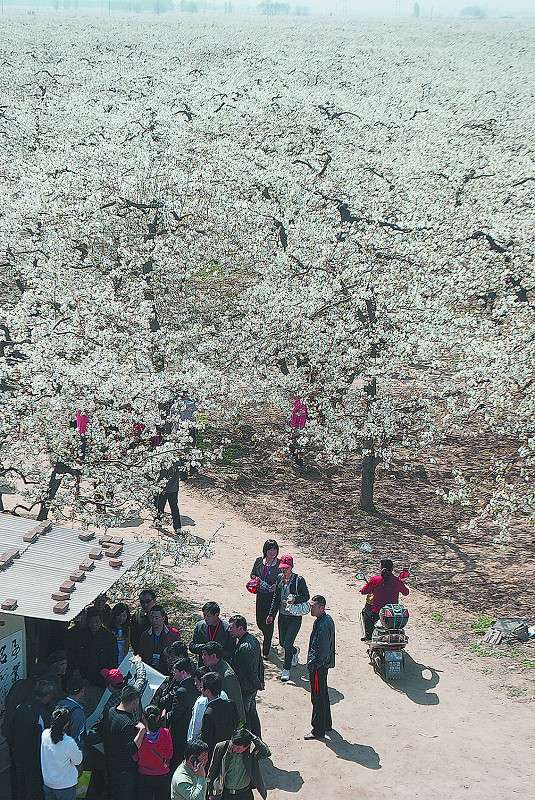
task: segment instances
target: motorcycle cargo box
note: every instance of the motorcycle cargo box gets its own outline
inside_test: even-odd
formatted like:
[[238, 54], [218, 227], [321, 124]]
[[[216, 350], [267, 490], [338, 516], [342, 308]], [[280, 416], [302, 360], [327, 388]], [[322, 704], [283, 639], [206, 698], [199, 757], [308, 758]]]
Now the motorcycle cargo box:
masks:
[[379, 616], [382, 627], [387, 630], [400, 630], [405, 626], [409, 618], [409, 612], [404, 606], [397, 604], [389, 604], [381, 608]]

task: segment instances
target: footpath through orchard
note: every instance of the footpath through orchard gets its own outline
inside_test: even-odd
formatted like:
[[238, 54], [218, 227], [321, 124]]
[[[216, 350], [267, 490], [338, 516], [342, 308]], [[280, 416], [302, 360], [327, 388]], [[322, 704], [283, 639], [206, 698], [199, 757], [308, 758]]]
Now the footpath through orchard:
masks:
[[266, 689], [258, 695], [263, 737], [272, 750], [272, 760], [264, 764], [270, 800], [294, 797], [310, 800], [410, 800], [494, 800], [531, 795], [535, 783], [534, 706], [506, 698], [491, 688], [488, 680], [455, 655], [454, 648], [431, 630], [419, 627], [419, 607], [424, 607], [423, 598], [413, 591], [407, 599], [410, 613], [407, 673], [395, 688], [384, 683], [369, 666], [357, 621], [361, 598], [350, 574], [305, 555], [280, 533], [255, 527], [233, 511], [217, 507], [194, 490], [184, 486], [180, 508], [195, 524], [190, 527], [192, 535], [207, 539], [222, 520], [226, 525], [217, 535], [211, 555], [176, 575], [182, 595], [200, 605], [211, 598], [221, 604], [222, 616], [243, 612], [254, 634], [254, 597], [244, 589], [252, 564], [266, 538], [276, 537], [283, 552], [294, 554], [296, 572], [304, 576], [311, 592], [324, 594], [337, 628], [337, 667], [330, 671], [329, 681], [335, 732], [325, 741], [304, 741], [302, 736], [310, 730], [310, 707], [308, 676], [303, 664], [313, 619], [306, 617], [296, 643], [301, 647], [300, 666], [292, 671], [293, 681], [285, 685], [278, 680], [281, 664], [275, 654], [266, 665]]

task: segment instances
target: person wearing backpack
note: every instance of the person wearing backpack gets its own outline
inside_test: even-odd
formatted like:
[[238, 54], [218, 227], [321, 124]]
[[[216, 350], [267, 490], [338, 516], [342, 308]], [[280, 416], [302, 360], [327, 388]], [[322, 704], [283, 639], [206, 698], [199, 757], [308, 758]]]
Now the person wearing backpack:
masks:
[[308, 602], [310, 595], [304, 578], [293, 572], [294, 561], [292, 555], [287, 554], [281, 557], [279, 565], [282, 574], [278, 578], [269, 614], [266, 620], [267, 624], [272, 624], [278, 611], [279, 614], [278, 624], [279, 642], [284, 650], [284, 662], [280, 680], [287, 682], [290, 678], [291, 667], [297, 665], [298, 661], [299, 648], [294, 647], [294, 643], [302, 623], [302, 616], [309, 613]]
[[144, 709], [143, 720], [145, 731], [143, 739], [135, 757], [138, 765], [138, 800], [168, 800], [170, 792], [170, 762], [173, 755], [173, 745], [170, 730], [161, 726], [161, 712], [157, 706], [149, 705]]

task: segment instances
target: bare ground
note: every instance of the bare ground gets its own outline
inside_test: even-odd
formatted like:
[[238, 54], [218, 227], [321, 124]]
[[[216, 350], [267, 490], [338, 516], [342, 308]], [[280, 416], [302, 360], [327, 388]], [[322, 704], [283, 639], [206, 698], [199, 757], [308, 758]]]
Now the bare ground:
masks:
[[[415, 586], [440, 605], [450, 602], [462, 613], [504, 616], [534, 616], [533, 597], [528, 587], [535, 581], [535, 542], [533, 525], [526, 519], [518, 519], [508, 545], [494, 544], [496, 529], [482, 528], [473, 533], [458, 532], [458, 525], [469, 518], [467, 510], [449, 504], [439, 498], [437, 491], [446, 491], [453, 486], [453, 470], [463, 467], [463, 472], [480, 485], [480, 498], [485, 498], [485, 470], [493, 456], [511, 452], [511, 443], [490, 441], [482, 437], [448, 437], [427, 454], [425, 465], [416, 463], [411, 471], [405, 471], [401, 453], [388, 470], [378, 468], [375, 497], [378, 513], [373, 515], [361, 512], [358, 507], [360, 478], [357, 465], [338, 468], [319, 467], [308, 457], [305, 470], [294, 467], [289, 459], [254, 443], [247, 430], [240, 436], [233, 432], [234, 445], [225, 466], [200, 478], [199, 485], [211, 495], [242, 511], [249, 520], [263, 525], [273, 532], [284, 530], [301, 546], [323, 559], [359, 570], [376, 569], [379, 558], [388, 554], [399, 566], [411, 563]], [[374, 547], [370, 556], [357, 548], [364, 540]]]
[[[305, 742], [302, 735], [309, 729], [310, 706], [306, 668], [298, 666], [289, 685], [280, 683], [280, 655], [273, 655], [267, 668], [267, 685], [258, 702], [264, 735], [274, 754], [265, 767], [270, 800], [297, 797], [313, 800], [357, 798], [390, 798], [394, 800], [458, 800], [466, 796], [474, 800], [501, 800], [505, 797], [529, 796], [534, 776], [532, 705], [493, 691], [494, 674], [482, 674], [480, 659], [471, 660], [442, 635], [441, 629], [428, 623], [429, 598], [414, 590], [408, 599], [411, 611], [408, 673], [395, 688], [384, 683], [369, 666], [356, 621], [359, 605], [351, 570], [338, 563], [337, 567], [293, 541], [291, 528], [273, 504], [265, 512], [272, 520], [268, 529], [253, 525], [238, 512], [208, 500], [205, 492], [186, 487], [182, 493], [182, 513], [188, 517], [192, 535], [208, 540], [221, 520], [226, 524], [215, 540], [211, 556], [177, 572], [177, 584], [188, 599], [200, 604], [208, 598], [219, 601], [226, 616], [237, 611], [254, 620], [254, 601], [244, 588], [250, 567], [268, 534], [276, 532], [283, 550], [294, 553], [297, 571], [305, 576], [312, 592], [324, 592], [337, 627], [337, 667], [329, 673], [335, 732], [323, 742]], [[298, 638], [302, 663], [312, 622], [307, 616]]]

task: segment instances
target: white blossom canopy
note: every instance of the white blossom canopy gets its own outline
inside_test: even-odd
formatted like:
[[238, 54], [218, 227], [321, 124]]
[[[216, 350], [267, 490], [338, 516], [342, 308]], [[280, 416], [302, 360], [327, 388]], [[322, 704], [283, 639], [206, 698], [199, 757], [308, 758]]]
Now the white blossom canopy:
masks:
[[[489, 510], [506, 525], [509, 512], [530, 509], [535, 499], [526, 479], [533, 464], [533, 229], [530, 204], [535, 174], [529, 140], [531, 113], [529, 42], [533, 28], [510, 23], [438, 23], [421, 27], [254, 20], [78, 22], [41, 18], [13, 20], [2, 46], [0, 129], [4, 152], [0, 245], [5, 300], [2, 316], [2, 445], [4, 466], [31, 477], [30, 498], [42, 498], [57, 462], [82, 471], [65, 477], [54, 507], [94, 516], [103, 491], [113, 492], [115, 516], [148, 502], [162, 463], [192, 451], [185, 431], [145, 457], [124, 453], [125, 430], [140, 417], [152, 428], [159, 422], [161, 402], [186, 385], [212, 415], [236, 414], [259, 397], [286, 412], [291, 396], [303, 396], [311, 412], [306, 434], [332, 460], [370, 453], [388, 462], [393, 447], [419, 450], [445, 429], [464, 424], [514, 437], [519, 446], [510, 464], [496, 466], [496, 486]], [[70, 419], [76, 407], [90, 408], [92, 446], [82, 464]], [[110, 438], [109, 424], [116, 425], [121, 434]]]

